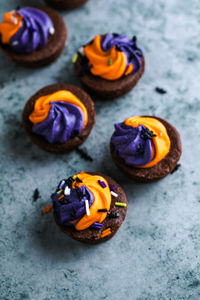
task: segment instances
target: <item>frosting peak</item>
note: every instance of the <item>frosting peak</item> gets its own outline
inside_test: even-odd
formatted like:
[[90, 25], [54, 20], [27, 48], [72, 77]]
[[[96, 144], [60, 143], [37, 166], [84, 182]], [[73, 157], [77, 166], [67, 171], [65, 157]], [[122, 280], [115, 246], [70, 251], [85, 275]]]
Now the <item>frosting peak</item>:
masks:
[[108, 33], [104, 35], [97, 35], [88, 45], [84, 46], [84, 51], [85, 55], [88, 60], [88, 64], [90, 68], [90, 71], [93, 75], [101, 77], [108, 80], [115, 80], [133, 73], [137, 72], [141, 65], [141, 59], [143, 55], [141, 49], [138, 48], [136, 44], [136, 38], [130, 39], [126, 36], [117, 34]]
[[88, 120], [88, 115], [87, 110], [85, 106], [74, 94], [69, 91], [61, 90], [49, 95], [43, 96], [37, 99], [35, 103], [33, 112], [29, 115], [29, 119], [33, 124], [32, 130], [33, 132], [42, 136], [50, 143], [65, 143], [70, 139], [78, 135], [81, 131], [87, 124]]
[[30, 7], [26, 7], [12, 12], [6, 12], [2, 23], [0, 23], [0, 29], [1, 41], [3, 44], [7, 44], [11, 47], [13, 51], [18, 53], [23, 54], [31, 53], [37, 50], [44, 48], [47, 43], [49, 35], [54, 33], [54, 27], [52, 22], [50, 18], [46, 13], [41, 10], [34, 8]]
[[171, 143], [165, 127], [160, 121], [154, 118], [148, 117], [132, 117], [127, 119], [122, 123], [115, 124], [115, 131], [111, 138], [111, 142], [114, 146], [116, 155], [123, 159], [127, 165], [135, 167], [145, 168], [149, 168], [155, 165], [165, 157], [169, 153]]

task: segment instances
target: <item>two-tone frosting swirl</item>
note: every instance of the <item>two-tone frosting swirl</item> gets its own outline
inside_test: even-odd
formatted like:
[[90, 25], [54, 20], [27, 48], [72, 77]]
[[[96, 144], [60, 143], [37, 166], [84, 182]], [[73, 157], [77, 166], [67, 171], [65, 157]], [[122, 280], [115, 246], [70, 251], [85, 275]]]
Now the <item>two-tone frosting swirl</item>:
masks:
[[29, 115], [29, 119], [33, 124], [32, 131], [46, 139], [50, 143], [65, 143], [70, 139], [78, 135], [81, 131], [87, 124], [88, 120], [88, 114], [87, 110], [85, 106], [72, 92], [65, 90], [61, 90], [52, 94], [40, 97], [35, 102], [34, 108], [33, 112]]
[[[107, 212], [101, 212], [98, 210], [105, 210], [109, 211], [111, 203], [111, 195], [109, 185], [103, 176], [87, 174], [89, 173], [80, 172], [80, 173], [76, 175], [65, 180], [65, 179], [61, 181], [56, 190], [51, 196], [53, 204], [53, 207], [60, 224], [64, 226], [74, 226], [76, 230], [80, 231], [86, 229], [95, 224], [96, 226], [100, 228], [102, 223], [107, 216]], [[104, 185], [101, 185], [103, 181]], [[88, 209], [87, 209], [86, 205], [88, 205]]]
[[133, 39], [129, 39], [128, 36], [116, 34], [108, 33], [104, 35], [98, 35], [88, 44], [84, 46], [84, 54], [88, 60], [87, 63], [90, 71], [93, 75], [98, 76], [107, 80], [116, 80], [124, 76], [135, 73], [138, 71], [141, 65], [143, 55], [141, 49], [137, 47], [136, 41], [136, 37], [133, 37]]
[[111, 138], [111, 143], [113, 144], [116, 155], [124, 160], [125, 164], [130, 166], [142, 168], [149, 168], [155, 165], [160, 161], [169, 153], [170, 147], [171, 142], [166, 129], [164, 125], [160, 121], [155, 118], [149, 117], [132, 117], [127, 119], [122, 123], [115, 124], [115, 131]]
[[34, 8], [30, 7], [26, 7], [15, 11], [5, 13], [3, 21], [0, 25], [0, 35], [2, 44], [7, 44], [15, 52], [21, 54], [26, 54], [31, 53], [37, 50], [44, 48], [47, 43], [49, 35], [54, 33], [54, 26], [50, 18], [46, 13], [41, 10]]

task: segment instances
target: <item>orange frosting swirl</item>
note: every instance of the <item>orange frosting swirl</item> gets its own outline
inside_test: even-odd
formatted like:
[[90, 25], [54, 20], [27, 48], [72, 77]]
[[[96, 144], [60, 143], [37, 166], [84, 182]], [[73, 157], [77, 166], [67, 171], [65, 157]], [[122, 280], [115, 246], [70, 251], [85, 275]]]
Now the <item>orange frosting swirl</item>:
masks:
[[[83, 185], [87, 187], [93, 195], [94, 196], [94, 200], [89, 210], [90, 210], [90, 216], [86, 215], [85, 215], [79, 220], [75, 226], [76, 230], [80, 231], [89, 228], [94, 222], [102, 223], [107, 216], [107, 212], [99, 213], [98, 210], [101, 209], [106, 209], [109, 211], [111, 203], [111, 195], [109, 185], [107, 181], [102, 176], [96, 175], [91, 175], [87, 173], [83, 172], [78, 173], [74, 177], [78, 177], [82, 182], [78, 184], [79, 187]], [[104, 181], [106, 183], [106, 187], [102, 188], [100, 184], [99, 185], [98, 180]]]
[[[127, 65], [127, 59], [125, 54], [121, 51], [117, 51], [116, 46], [115, 46], [108, 51], [103, 51], [101, 45], [101, 35], [97, 35], [94, 39], [92, 43], [85, 46], [84, 49], [85, 54], [89, 61], [89, 65], [92, 65], [92, 68], [90, 70], [93, 75], [102, 77], [103, 78], [109, 80], [115, 80], [120, 78], [124, 75]], [[126, 75], [127, 75], [132, 71], [131, 66]]]
[[11, 39], [20, 28], [22, 26], [22, 22], [23, 16], [18, 15], [17, 12], [13, 11], [15, 12], [8, 12], [4, 13], [3, 21], [4, 22], [0, 23], [0, 30], [1, 40], [3, 44], [9, 44]]
[[171, 142], [166, 129], [164, 125], [158, 120], [154, 118], [148, 117], [131, 117], [126, 119], [124, 123], [128, 126], [137, 127], [140, 125], [142, 125], [147, 128], [151, 131], [157, 136], [152, 136], [152, 157], [150, 162], [142, 166], [136, 166], [139, 168], [149, 168], [155, 165], [160, 161], [168, 154], [170, 150]]
[[72, 92], [65, 90], [61, 90], [52, 94], [43, 96], [37, 99], [35, 103], [33, 112], [29, 115], [29, 120], [35, 125], [36, 125], [44, 121], [47, 117], [49, 113], [51, 106], [51, 102], [57, 102], [59, 101], [69, 103], [79, 107], [83, 114], [84, 118], [84, 127], [85, 127], [88, 121], [88, 114], [87, 110], [85, 106]]

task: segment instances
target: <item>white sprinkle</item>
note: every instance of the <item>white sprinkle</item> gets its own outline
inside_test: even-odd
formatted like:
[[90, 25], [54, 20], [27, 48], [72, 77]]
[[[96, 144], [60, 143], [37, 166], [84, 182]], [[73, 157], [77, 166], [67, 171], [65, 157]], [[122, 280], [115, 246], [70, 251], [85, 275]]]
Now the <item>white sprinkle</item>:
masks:
[[163, 135], [162, 132], [159, 132], [159, 135], [162, 136]]
[[85, 200], [85, 203], [86, 213], [89, 217], [90, 216], [89, 203], [89, 201], [87, 200]]
[[14, 41], [13, 43], [12, 41], [12, 46], [18, 45], [18, 41]]
[[55, 31], [54, 27], [51, 27], [49, 30], [49, 32], [52, 36], [55, 32]]
[[78, 51], [80, 54], [84, 56], [85, 55], [84, 48], [82, 47], [80, 47]]
[[15, 24], [19, 23], [18, 22], [18, 20], [13, 16], [11, 16], [11, 21]]
[[112, 195], [117, 198], [118, 196], [118, 194], [112, 191], [111, 190], [111, 195]]
[[66, 196], [70, 195], [71, 191], [71, 190], [67, 185], [64, 190], [64, 195]]
[[62, 180], [59, 186], [59, 189], [62, 189], [64, 184], [66, 183], [64, 182], [66, 181]]

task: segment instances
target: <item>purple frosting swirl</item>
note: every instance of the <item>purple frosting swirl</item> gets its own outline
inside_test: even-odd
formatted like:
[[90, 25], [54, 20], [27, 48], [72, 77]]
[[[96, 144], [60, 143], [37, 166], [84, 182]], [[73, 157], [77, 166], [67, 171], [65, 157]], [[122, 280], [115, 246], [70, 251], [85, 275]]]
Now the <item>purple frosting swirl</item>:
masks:
[[[71, 185], [74, 180], [73, 180], [71, 176], [70, 178], [61, 180], [61, 181], [58, 186], [55, 193], [53, 193], [51, 197], [53, 205], [54, 210], [59, 220], [59, 223], [64, 226], [75, 226], [76, 222], [72, 224], [71, 221], [77, 220], [77, 221], [81, 218], [86, 214], [85, 202], [86, 198], [89, 202], [89, 207], [91, 206], [94, 200], [94, 196], [93, 195], [86, 186], [77, 187], [74, 189], [71, 188]], [[57, 194], [57, 193], [61, 188], [63, 192], [67, 186], [70, 190], [70, 194], [59, 200], [58, 199], [61, 195], [61, 193]]]
[[54, 34], [54, 27], [52, 22], [49, 16], [44, 12], [38, 9], [30, 7], [27, 7], [17, 10], [17, 12], [19, 15], [23, 16], [21, 28], [17, 31], [11, 39], [10, 45], [13, 51], [22, 54], [26, 54], [31, 53], [37, 50], [44, 48], [47, 43], [49, 34]]
[[107, 33], [106, 35], [102, 35], [101, 38], [101, 44], [102, 48], [104, 51], [108, 51], [115, 46], [116, 46], [118, 51], [123, 51], [125, 54], [127, 58], [127, 66], [126, 70], [127, 70], [129, 65], [132, 64], [134, 68], [133, 69], [132, 74], [136, 72], [137, 72], [141, 65], [141, 62], [143, 54], [141, 49], [137, 47], [136, 41], [136, 37], [135, 36], [131, 39], [129, 38], [125, 35], [121, 35], [113, 33]]
[[152, 136], [148, 129], [142, 125], [135, 127], [128, 126], [123, 123], [115, 124], [115, 130], [111, 138], [111, 142], [114, 147], [116, 155], [124, 160], [125, 164], [131, 166], [142, 166], [146, 164], [151, 161], [152, 155], [152, 147], [151, 140]]
[[37, 134], [42, 136], [50, 143], [65, 143], [70, 139], [78, 135], [82, 129], [84, 124], [84, 118], [80, 108], [70, 103], [59, 101], [56, 102], [50, 102], [51, 106], [49, 113], [46, 119], [42, 122], [32, 127], [32, 131]]

